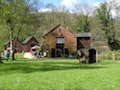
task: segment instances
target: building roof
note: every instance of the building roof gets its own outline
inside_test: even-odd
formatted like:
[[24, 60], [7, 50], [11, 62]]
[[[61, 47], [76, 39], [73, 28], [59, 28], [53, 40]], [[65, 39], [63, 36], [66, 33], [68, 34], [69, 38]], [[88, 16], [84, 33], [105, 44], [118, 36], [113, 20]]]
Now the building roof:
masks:
[[[12, 40], [13, 42], [13, 39], [9, 40], [3, 44], [5, 45], [9, 44], [11, 41]], [[18, 39], [16, 40], [21, 43]]]
[[45, 36], [46, 36], [53, 31], [60, 27], [62, 27], [66, 29], [67, 30], [72, 33], [71, 31], [70, 31], [66, 28], [60, 24], [58, 25], [51, 30], [46, 34], [42, 37], [45, 38]]
[[12, 40], [8, 40], [8, 41], [3, 44], [6, 45]]
[[[17, 42], [18, 40], [21, 44], [25, 44], [28, 43], [33, 37], [34, 39], [34, 36], [30, 36], [26, 38], [22, 43], [17, 39]], [[12, 40], [9, 40], [3, 44], [5, 45], [10, 44], [8, 43]], [[35, 40], [38, 42], [36, 39]]]
[[24, 44], [28, 43], [28, 41], [32, 39], [34, 36], [30, 36], [28, 37], [21, 43]]
[[57, 28], [61, 26], [60, 24], [58, 25], [47, 33], [47, 34], [44, 35], [43, 38], [49, 34], [50, 33]]
[[78, 33], [75, 33], [75, 37], [91, 37], [91, 33], [89, 32], [82, 32]]

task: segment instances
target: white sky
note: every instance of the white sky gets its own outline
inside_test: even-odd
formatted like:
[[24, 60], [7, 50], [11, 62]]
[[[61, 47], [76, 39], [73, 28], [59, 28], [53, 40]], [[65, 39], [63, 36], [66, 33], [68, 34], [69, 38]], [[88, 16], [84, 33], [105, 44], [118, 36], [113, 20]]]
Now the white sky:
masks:
[[[72, 10], [76, 4], [87, 4], [97, 7], [99, 7], [99, 4], [105, 1], [109, 2], [113, 1], [114, 2], [112, 3], [117, 2], [116, 4], [120, 4], [120, 0], [44, 0], [43, 3], [48, 4], [48, 3], [52, 3], [54, 6], [59, 7], [64, 6], [66, 9], [71, 10]], [[46, 12], [47, 11], [52, 11], [48, 8], [45, 8], [40, 11]], [[115, 10], [112, 10], [112, 14], [115, 16], [116, 15]]]

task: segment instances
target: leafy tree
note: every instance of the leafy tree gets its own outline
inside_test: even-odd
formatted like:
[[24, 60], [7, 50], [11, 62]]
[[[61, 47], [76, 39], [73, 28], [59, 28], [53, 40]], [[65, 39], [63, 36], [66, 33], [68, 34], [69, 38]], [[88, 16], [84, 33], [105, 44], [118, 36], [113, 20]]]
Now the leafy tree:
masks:
[[13, 51], [12, 54], [12, 60], [16, 59], [15, 58], [14, 56], [15, 52], [15, 44], [17, 43], [13, 43], [12, 40], [14, 40], [18, 39], [18, 37], [25, 23], [29, 18], [29, 16], [32, 11], [31, 11], [32, 9], [30, 0], [1, 0], [0, 5], [0, 12], [1, 22], [5, 23], [4, 24], [4, 26], [6, 26], [8, 30], [10, 35], [9, 34], [11, 42], [10, 43], [11, 50]]
[[90, 25], [88, 20], [88, 16], [84, 15], [81, 15], [77, 16], [77, 23], [75, 27], [74, 28], [75, 31], [80, 32], [90, 32], [90, 26], [88, 25]]
[[115, 50], [119, 48], [119, 46], [120, 46], [118, 41], [115, 37], [116, 33], [115, 31], [114, 20], [112, 17], [111, 11], [111, 7], [108, 6], [107, 2], [106, 2], [102, 4], [101, 4], [100, 8], [97, 9], [97, 17], [99, 18], [101, 25], [101, 29], [105, 32], [107, 40], [108, 43], [111, 49], [111, 50]]

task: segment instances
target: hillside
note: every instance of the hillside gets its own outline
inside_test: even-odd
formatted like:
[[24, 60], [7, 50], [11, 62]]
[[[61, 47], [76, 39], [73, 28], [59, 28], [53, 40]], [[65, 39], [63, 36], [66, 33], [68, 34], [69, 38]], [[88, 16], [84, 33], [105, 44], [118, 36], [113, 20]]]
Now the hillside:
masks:
[[[49, 31], [55, 27], [59, 24], [63, 25], [63, 26], [68, 28], [70, 31], [75, 32], [77, 31], [74, 31], [74, 28], [77, 22], [77, 18], [75, 18], [79, 15], [67, 12], [58, 12], [54, 11], [52, 12], [38, 13], [35, 15], [31, 15], [31, 17], [28, 22], [25, 22], [28, 24], [24, 25], [24, 26], [21, 31], [18, 38], [19, 38], [20, 41], [22, 41], [27, 37], [32, 35], [35, 36], [40, 43], [41, 46], [42, 44], [42, 36], [46, 34]], [[89, 16], [90, 28], [90, 32], [92, 33], [92, 37], [97, 41], [103, 41], [105, 40], [106, 42], [106, 38], [104, 33], [101, 29], [100, 27], [101, 27], [99, 22], [96, 16], [91, 16], [90, 18]], [[1, 29], [0, 32], [0, 50], [3, 50], [3, 46], [6, 41], [8, 41], [10, 36], [9, 35], [8, 28], [4, 27], [3, 26], [2, 24], [0, 28]], [[119, 32], [118, 28], [119, 30], [119, 26], [117, 25], [119, 22], [116, 23], [117, 30], [116, 33], [117, 31], [117, 36], [115, 37], [119, 37], [120, 33], [119, 35], [120, 30]]]

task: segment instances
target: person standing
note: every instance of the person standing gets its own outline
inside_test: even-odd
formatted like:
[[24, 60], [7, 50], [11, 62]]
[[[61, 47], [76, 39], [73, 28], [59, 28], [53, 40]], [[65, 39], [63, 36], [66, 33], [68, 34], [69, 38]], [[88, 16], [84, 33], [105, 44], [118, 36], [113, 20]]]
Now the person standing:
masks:
[[10, 52], [11, 51], [7, 50], [6, 55], [7, 62], [9, 60], [10, 56]]

